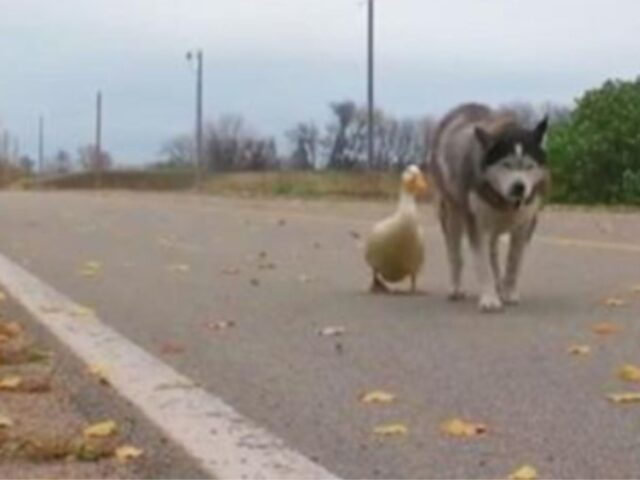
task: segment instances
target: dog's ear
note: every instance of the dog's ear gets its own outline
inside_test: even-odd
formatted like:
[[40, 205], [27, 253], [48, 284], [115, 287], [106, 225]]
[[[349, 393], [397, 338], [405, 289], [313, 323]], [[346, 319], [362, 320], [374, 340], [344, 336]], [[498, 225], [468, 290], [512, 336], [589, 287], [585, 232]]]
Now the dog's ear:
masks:
[[474, 133], [481, 145], [485, 150], [489, 150], [489, 149], [493, 144], [493, 139], [489, 132], [488, 132], [483, 128], [479, 126], [474, 127]]
[[535, 141], [537, 145], [542, 145], [548, 126], [548, 116], [545, 116], [536, 126], [533, 131], [533, 136]]

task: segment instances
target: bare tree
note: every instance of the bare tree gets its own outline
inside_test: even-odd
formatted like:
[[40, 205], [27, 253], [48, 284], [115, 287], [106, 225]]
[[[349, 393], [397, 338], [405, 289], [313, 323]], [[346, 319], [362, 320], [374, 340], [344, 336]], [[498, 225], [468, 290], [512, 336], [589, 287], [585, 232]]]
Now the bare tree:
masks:
[[102, 150], [98, 153], [95, 145], [89, 144], [78, 148], [77, 152], [78, 158], [78, 163], [83, 169], [91, 171], [97, 170], [104, 171], [110, 169], [113, 165], [113, 161], [109, 152]]
[[327, 168], [352, 169], [358, 168], [381, 169], [402, 168], [410, 163], [422, 164], [435, 127], [435, 121], [429, 118], [420, 120], [410, 119], [398, 119], [378, 110], [374, 114], [374, 156], [371, 164], [367, 164], [367, 110], [363, 107], [356, 107], [353, 102], [341, 102], [330, 105], [336, 119], [328, 125], [321, 143], [327, 152]]
[[337, 123], [328, 127], [328, 134], [325, 142], [329, 143], [331, 149], [328, 160], [328, 167], [338, 169], [347, 169], [353, 167], [353, 163], [350, 157], [350, 152], [348, 152], [348, 145], [347, 130], [353, 122], [357, 113], [357, 108], [354, 102], [350, 101], [332, 103], [330, 107], [337, 119]]
[[206, 168], [211, 171], [252, 170], [261, 170], [278, 167], [278, 162], [275, 139], [261, 137], [248, 127], [241, 116], [233, 115], [227, 115], [222, 117], [217, 121], [208, 124], [205, 136], [205, 160]]
[[294, 128], [286, 132], [286, 136], [295, 148], [291, 156], [291, 166], [296, 169], [315, 169], [317, 165], [317, 157], [319, 137], [319, 132], [314, 123], [298, 123]]
[[52, 162], [49, 166], [52, 173], [60, 174], [64, 174], [69, 173], [72, 169], [72, 159], [70, 154], [64, 149], [60, 149], [54, 156]]
[[160, 151], [160, 155], [162, 159], [161, 165], [172, 167], [182, 167], [190, 165], [193, 165], [195, 154], [195, 149], [193, 137], [189, 135], [183, 134], [184, 135], [179, 135], [164, 143]]

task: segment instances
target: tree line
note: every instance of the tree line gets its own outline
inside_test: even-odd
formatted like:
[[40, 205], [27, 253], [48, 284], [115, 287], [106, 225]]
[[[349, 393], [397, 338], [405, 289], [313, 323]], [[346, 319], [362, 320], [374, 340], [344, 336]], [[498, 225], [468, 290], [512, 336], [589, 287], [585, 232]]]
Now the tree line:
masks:
[[[261, 135], [242, 115], [224, 115], [217, 119], [206, 123], [203, 134], [203, 167], [208, 172], [251, 171], [283, 169], [318, 170], [323, 169], [346, 170], [400, 170], [410, 163], [422, 163], [429, 148], [438, 120], [432, 116], [417, 118], [400, 118], [379, 109], [374, 112], [374, 156], [370, 162], [367, 156], [367, 112], [365, 107], [349, 100], [331, 102], [327, 107], [331, 118], [323, 127], [314, 122], [298, 122], [286, 131], [280, 143], [274, 137]], [[86, 170], [108, 170], [114, 166], [113, 158], [108, 151], [97, 152], [94, 144], [79, 146], [74, 154], [61, 148], [45, 160], [41, 174], [57, 175]], [[187, 168], [193, 166], [195, 157], [194, 141], [192, 134], [183, 134], [167, 140], [160, 148], [157, 160], [151, 165], [155, 168]], [[569, 110], [562, 106], [551, 104], [535, 106], [528, 103], [515, 103], [504, 106], [516, 112], [525, 124], [534, 122], [545, 112], [552, 112], [556, 119], [568, 115]], [[6, 154], [4, 161], [0, 150], [0, 163], [4, 165], [13, 164], [28, 174], [34, 171], [36, 162], [30, 157], [11, 158]]]
[[[374, 114], [374, 156], [370, 162], [367, 156], [367, 109], [350, 100], [330, 103], [329, 108], [331, 120], [321, 128], [315, 122], [299, 122], [285, 132], [284, 154], [279, 152], [274, 138], [259, 135], [241, 115], [225, 115], [207, 125], [204, 132], [203, 151], [204, 169], [209, 172], [280, 169], [284, 168], [306, 170], [330, 169], [341, 170], [400, 170], [410, 163], [423, 163], [439, 120], [431, 115], [420, 118], [399, 118], [381, 110], [376, 110]], [[165, 142], [160, 151], [161, 160], [156, 163], [156, 167], [185, 167], [193, 164], [195, 156], [193, 138], [189, 135], [180, 135]], [[502, 106], [515, 112], [524, 123], [533, 123], [544, 114], [549, 114], [553, 122], [569, 116], [570, 108], [550, 103], [537, 106], [522, 102]]]

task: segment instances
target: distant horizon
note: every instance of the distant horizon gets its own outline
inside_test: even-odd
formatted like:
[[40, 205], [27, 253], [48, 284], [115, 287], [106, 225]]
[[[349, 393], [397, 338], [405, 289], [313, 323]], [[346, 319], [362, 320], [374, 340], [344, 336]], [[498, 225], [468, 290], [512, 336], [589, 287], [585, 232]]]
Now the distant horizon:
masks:
[[[313, 121], [321, 127], [330, 120], [329, 102], [349, 99], [361, 104], [365, 102], [365, 69], [366, 8], [360, 0], [274, 0], [268, 3], [258, 0], [193, 0], [158, 2], [140, 0], [133, 5], [122, 0], [87, 2], [75, 0], [55, 4], [36, 0], [6, 1], [0, 27], [10, 41], [0, 44], [0, 61], [6, 67], [0, 79], [0, 125], [20, 138], [22, 153], [37, 157], [37, 118], [42, 113], [46, 122], [46, 153], [49, 158], [62, 148], [75, 155], [78, 146], [93, 142], [95, 93], [100, 88], [104, 97], [104, 145], [119, 165], [135, 165], [155, 160], [163, 142], [176, 135], [192, 133], [194, 118], [194, 74], [185, 60], [186, 51], [198, 46], [205, 51], [205, 118], [213, 120], [223, 114], [239, 114], [262, 135], [275, 137], [282, 152], [284, 132], [300, 121]], [[437, 116], [464, 101], [478, 101], [496, 105], [514, 102], [570, 104], [587, 89], [595, 88], [610, 78], [635, 78], [639, 72], [631, 59], [640, 57], [640, 44], [633, 39], [640, 28], [640, 5], [631, 0], [619, 0], [614, 8], [603, 0], [567, 0], [561, 3], [545, 0], [532, 4], [497, 0], [426, 4], [418, 0], [377, 0], [377, 107], [397, 117]]]

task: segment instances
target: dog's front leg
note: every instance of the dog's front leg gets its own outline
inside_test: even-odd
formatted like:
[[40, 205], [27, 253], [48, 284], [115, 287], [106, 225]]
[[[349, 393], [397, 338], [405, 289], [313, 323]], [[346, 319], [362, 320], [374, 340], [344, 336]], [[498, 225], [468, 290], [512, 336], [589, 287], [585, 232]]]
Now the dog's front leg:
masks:
[[494, 275], [494, 270], [492, 266], [491, 252], [497, 247], [493, 244], [498, 241], [496, 236], [483, 233], [477, 235], [474, 247], [474, 252], [478, 279], [481, 291], [478, 307], [483, 312], [490, 312], [499, 311], [503, 306], [497, 291], [497, 284], [498, 280]]
[[519, 301], [519, 296], [517, 288], [517, 283], [522, 262], [529, 236], [528, 229], [520, 227], [511, 234], [510, 242], [502, 294], [503, 301], [507, 304], [517, 304]]

